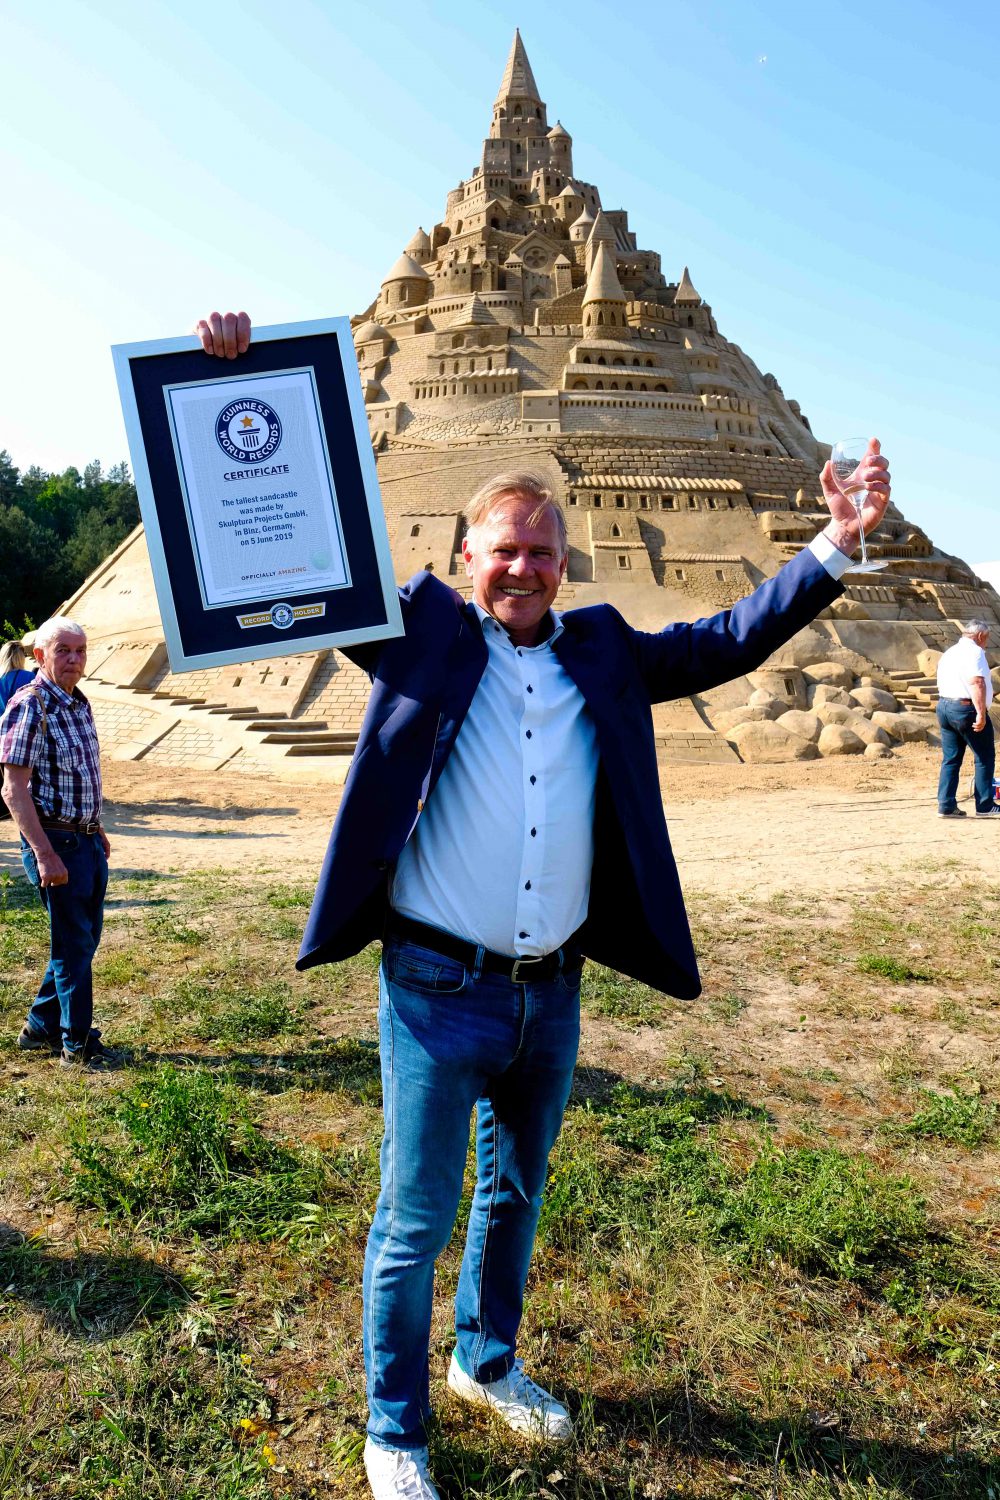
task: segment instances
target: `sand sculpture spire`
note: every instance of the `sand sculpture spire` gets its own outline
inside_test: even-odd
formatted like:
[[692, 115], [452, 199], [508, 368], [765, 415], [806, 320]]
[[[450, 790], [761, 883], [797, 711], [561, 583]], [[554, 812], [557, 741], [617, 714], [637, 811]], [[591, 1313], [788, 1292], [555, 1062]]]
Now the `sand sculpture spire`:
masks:
[[690, 279], [688, 267], [685, 266], [674, 297], [675, 304], [680, 303], [700, 304], [702, 299], [695, 289]]
[[[596, 318], [596, 307], [610, 307], [610, 316], [613, 326], [624, 326], [625, 320], [623, 309], [627, 300], [617, 275], [614, 257], [605, 243], [599, 242], [583, 298], [584, 328], [588, 327]], [[603, 324], [610, 320], [607, 316], [602, 316], [599, 321]]]
[[524, 101], [528, 100], [540, 104], [541, 100], [519, 29], [516, 30], [496, 100], [498, 106], [517, 100]]

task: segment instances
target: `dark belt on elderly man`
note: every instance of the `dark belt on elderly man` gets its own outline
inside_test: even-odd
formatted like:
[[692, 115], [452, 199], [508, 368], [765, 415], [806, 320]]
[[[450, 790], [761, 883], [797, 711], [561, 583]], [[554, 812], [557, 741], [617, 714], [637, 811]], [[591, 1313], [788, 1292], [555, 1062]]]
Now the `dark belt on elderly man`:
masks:
[[86, 835], [91, 835], [99, 833], [102, 825], [99, 820], [61, 819], [55, 819], [39, 816], [39, 822], [43, 830], [55, 830], [68, 831]]
[[390, 912], [385, 935], [403, 937], [433, 951], [454, 959], [473, 972], [481, 953], [480, 971], [500, 975], [516, 983], [544, 982], [565, 971], [572, 971], [580, 967], [583, 957], [578, 943], [571, 937], [561, 949], [535, 957], [517, 957], [500, 954], [437, 928], [394, 912]]

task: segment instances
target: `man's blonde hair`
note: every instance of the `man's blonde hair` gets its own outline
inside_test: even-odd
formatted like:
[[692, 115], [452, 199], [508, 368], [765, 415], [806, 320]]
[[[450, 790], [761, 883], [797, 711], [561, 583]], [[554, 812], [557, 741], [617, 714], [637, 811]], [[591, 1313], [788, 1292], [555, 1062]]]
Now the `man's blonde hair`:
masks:
[[481, 525], [492, 512], [500, 508], [500, 502], [514, 494], [537, 502], [529, 518], [529, 525], [536, 526], [547, 512], [551, 512], [555, 520], [562, 554], [566, 554], [568, 550], [566, 519], [562, 507], [541, 475], [530, 471], [512, 471], [499, 473], [482, 485], [472, 496], [465, 507], [464, 514], [467, 533]]

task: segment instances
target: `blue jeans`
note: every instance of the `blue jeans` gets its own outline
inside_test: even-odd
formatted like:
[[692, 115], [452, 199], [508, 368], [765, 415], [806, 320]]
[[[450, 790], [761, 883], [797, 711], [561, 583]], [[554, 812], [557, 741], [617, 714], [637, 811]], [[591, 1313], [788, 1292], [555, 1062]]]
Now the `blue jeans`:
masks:
[[462, 1191], [472, 1109], [476, 1109], [477, 1177], [455, 1305], [458, 1362], [467, 1374], [484, 1383], [502, 1378], [513, 1364], [526, 1280], [541, 1204], [549, 1153], [558, 1134], [570, 1089], [579, 1040], [579, 969], [539, 984], [517, 984], [495, 975], [469, 970], [459, 962], [406, 939], [388, 937], [382, 952], [379, 1017], [385, 1129], [381, 1152], [381, 1190], [367, 1245], [364, 1275], [364, 1348], [372, 1440], [381, 1447], [411, 1449], [425, 1445], [424, 1421], [429, 1409], [429, 1347], [435, 1262], [450, 1240]]
[[108, 880], [108, 865], [99, 836], [79, 834], [66, 830], [46, 830], [51, 845], [68, 870], [68, 884], [41, 888], [35, 854], [22, 838], [22, 862], [28, 878], [37, 889], [50, 917], [50, 958], [37, 995], [27, 1017], [28, 1029], [39, 1035], [47, 1035], [56, 1043], [61, 1035], [63, 1048], [71, 1052], [83, 1047], [89, 1035], [93, 1017], [92, 961], [101, 937], [104, 899]]
[[938, 809], [943, 813], [954, 811], [961, 766], [967, 746], [972, 750], [975, 764], [975, 804], [977, 812], [988, 812], [993, 806], [993, 779], [995, 764], [995, 744], [993, 727], [988, 715], [984, 728], [976, 732], [972, 727], [976, 718], [976, 708], [959, 700], [942, 698], [938, 702], [936, 713], [941, 732], [943, 757], [938, 786]]

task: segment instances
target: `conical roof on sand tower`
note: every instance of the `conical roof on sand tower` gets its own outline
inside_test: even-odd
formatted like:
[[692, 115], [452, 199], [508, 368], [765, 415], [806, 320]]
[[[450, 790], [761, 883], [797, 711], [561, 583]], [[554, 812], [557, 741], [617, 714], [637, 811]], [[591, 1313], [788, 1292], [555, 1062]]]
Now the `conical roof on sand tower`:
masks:
[[625, 303], [627, 299], [619, 281], [614, 257], [602, 240], [598, 245], [583, 301], [583, 306], [596, 301]]
[[507, 97], [528, 98], [541, 103], [541, 101], [519, 30], [515, 30], [513, 42], [496, 100], [496, 104], [501, 104]]
[[688, 268], [685, 265], [675, 297], [675, 303], [685, 303], [700, 304], [702, 299], [695, 289], [690, 279]]

